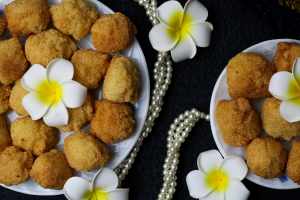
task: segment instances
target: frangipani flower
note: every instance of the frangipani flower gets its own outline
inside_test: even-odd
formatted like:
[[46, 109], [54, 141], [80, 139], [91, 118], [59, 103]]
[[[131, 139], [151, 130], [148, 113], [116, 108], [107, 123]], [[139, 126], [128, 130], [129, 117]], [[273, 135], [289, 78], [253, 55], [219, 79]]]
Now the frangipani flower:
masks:
[[55, 59], [50, 62], [46, 68], [39, 64], [33, 64], [23, 76], [21, 80], [22, 86], [29, 92], [22, 100], [22, 105], [34, 121], [43, 118], [43, 121], [49, 126], [59, 126], [67, 124], [69, 118], [67, 108], [75, 108], [79, 107], [84, 103], [87, 93], [87, 89], [77, 82], [72, 80], [74, 73], [74, 67], [70, 61], [61, 58], [59, 59]]
[[129, 189], [117, 189], [118, 183], [118, 178], [114, 171], [108, 168], [102, 168], [100, 172], [101, 173], [97, 173], [92, 183], [91, 183], [84, 179], [79, 177], [73, 177], [69, 179], [65, 184], [63, 189], [64, 193], [68, 200], [128, 200]]
[[282, 101], [280, 105], [280, 113], [283, 118], [287, 121], [291, 123], [293, 122], [300, 121], [300, 58], [297, 58], [294, 63], [292, 71], [292, 73], [285, 71], [278, 72], [273, 75], [270, 81], [269, 88], [269, 92], [276, 98]]
[[196, 0], [188, 0], [183, 9], [179, 2], [172, 0], [164, 3], [157, 8], [157, 13], [160, 23], [154, 26], [151, 30], [149, 34], [149, 38], [152, 45], [155, 50], [164, 52], [171, 50], [171, 54], [172, 58], [175, 62], [178, 62], [189, 58], [193, 58], [196, 54], [197, 50], [196, 46], [201, 47], [205, 47], [209, 46], [211, 32], [213, 28], [212, 24], [205, 22], [208, 16], [208, 11], [206, 7]]
[[232, 156], [226, 157], [224, 160], [218, 151], [214, 150], [210, 150], [200, 154], [197, 160], [197, 164], [199, 169], [192, 171], [187, 175], [186, 180], [189, 192], [191, 197], [202, 200], [246, 200], [250, 194], [248, 190], [240, 181], [245, 178], [247, 174], [248, 169], [246, 163], [240, 157]]

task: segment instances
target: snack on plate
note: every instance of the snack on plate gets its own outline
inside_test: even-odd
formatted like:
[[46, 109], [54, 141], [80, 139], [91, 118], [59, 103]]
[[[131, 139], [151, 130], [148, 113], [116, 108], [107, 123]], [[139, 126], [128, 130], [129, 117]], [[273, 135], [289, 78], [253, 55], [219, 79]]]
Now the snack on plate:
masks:
[[90, 89], [94, 89], [98, 88], [105, 75], [108, 68], [111, 60], [111, 56], [92, 50], [79, 50], [74, 53], [74, 54], [71, 59], [74, 66], [74, 79]]
[[6, 29], [7, 23], [6, 25], [6, 20], [4, 16], [0, 16], [0, 35], [1, 37], [4, 33]]
[[64, 152], [66, 156], [68, 162], [70, 166], [74, 169], [78, 171], [88, 171], [92, 170], [97, 169], [104, 166], [110, 159], [110, 153], [107, 147], [97, 139], [91, 135], [86, 133], [81, 132], [77, 132], [65, 138], [64, 145]]
[[136, 28], [134, 24], [130, 20], [128, 17], [121, 13], [118, 12], [114, 14], [104, 15], [99, 18], [91, 28], [92, 37], [92, 41], [95, 48], [101, 52], [106, 53], [111, 53], [123, 50], [129, 47], [132, 43], [134, 39], [136, 32]]
[[250, 103], [247, 99], [243, 98], [239, 98], [234, 100], [222, 100], [218, 102], [216, 109], [216, 119], [225, 143], [237, 147], [246, 145], [260, 134], [262, 130], [261, 126], [261, 122], [258, 114], [252, 107]]
[[69, 166], [63, 152], [54, 149], [49, 152], [40, 155], [35, 161], [30, 172], [30, 177], [44, 188], [59, 189], [63, 188], [64, 183], [73, 175], [73, 171]]
[[124, 56], [115, 56], [112, 60], [106, 74], [103, 85], [103, 97], [108, 100], [121, 103], [123, 102], [134, 103], [138, 100], [139, 96], [139, 90], [140, 86], [139, 73], [136, 65], [133, 61], [128, 58]]
[[9, 99], [9, 106], [18, 114], [22, 116], [24, 116], [28, 115], [27, 111], [24, 108], [22, 104], [22, 100], [24, 96], [28, 94], [28, 91], [24, 89], [22, 85], [20, 80], [17, 80], [11, 91], [11, 93]]
[[16, 185], [26, 181], [29, 177], [30, 170], [32, 166], [33, 161], [33, 157], [31, 153], [26, 151], [22, 151], [22, 150], [18, 148], [13, 146], [8, 146], [0, 155], [0, 183], [7, 185]]
[[11, 92], [11, 87], [8, 85], [0, 85], [0, 114], [2, 114], [8, 111], [9, 109], [9, 100]]
[[13, 38], [9, 39], [0, 41], [0, 82], [5, 85], [11, 84], [12, 83], [20, 78], [24, 73], [27, 68], [28, 64], [24, 54], [23, 49], [21, 44], [17, 38]]
[[42, 64], [43, 66], [47, 66], [49, 62], [55, 58], [62, 58], [69, 59], [77, 48], [75, 42], [70, 38], [66, 35], [54, 29], [50, 29], [45, 31], [38, 34], [29, 36], [25, 44], [25, 53], [28, 60], [31, 64]]
[[36, 34], [46, 29], [50, 21], [50, 15], [47, 0], [15, 0], [8, 4], [5, 8], [5, 14], [7, 19], [8, 27], [11, 33], [16, 36], [24, 35], [28, 35], [32, 33]]
[[296, 43], [279, 42], [277, 45], [277, 50], [274, 58], [273, 61], [278, 72], [279, 71], [291, 71], [295, 60], [296, 58], [300, 57], [300, 45]]
[[0, 115], [0, 152], [4, 150], [7, 147], [11, 145], [11, 139], [7, 124], [6, 118], [5, 115]]
[[52, 149], [57, 143], [58, 141], [58, 134], [56, 129], [48, 126], [44, 124], [41, 120], [34, 121], [29, 117], [24, 117], [16, 120], [11, 124], [11, 134], [13, 145], [23, 149], [26, 150], [30, 151], [35, 155], [37, 156]]
[[229, 93], [232, 98], [243, 97], [252, 99], [257, 98], [265, 97], [269, 96], [268, 88], [269, 82], [272, 76], [275, 71], [273, 65], [263, 56], [259, 54], [255, 53], [240, 53], [235, 56], [231, 58], [227, 66], [227, 81]]
[[288, 177], [294, 181], [295, 182], [299, 184], [300, 184], [300, 141], [294, 140], [296, 141], [293, 141], [291, 150], [290, 151], [288, 158], [287, 169], [287, 173]]
[[133, 110], [131, 106], [125, 103], [114, 103], [107, 100], [100, 100], [95, 102], [95, 114], [91, 122], [91, 132], [98, 138], [107, 144], [112, 144], [120, 141], [126, 139], [132, 135], [135, 125], [134, 115]]
[[287, 152], [284, 148], [283, 144], [276, 140], [270, 137], [264, 138], [256, 138], [247, 146], [246, 151], [246, 159], [248, 167], [252, 171], [257, 175], [266, 178], [273, 178], [278, 177], [284, 174], [287, 160]]
[[96, 9], [90, 5], [89, 5], [88, 1], [84, 0], [63, 0], [62, 3], [51, 6], [50, 10], [54, 26], [63, 33], [73, 36], [77, 41], [84, 37], [88, 34], [92, 25], [98, 18], [98, 13]]

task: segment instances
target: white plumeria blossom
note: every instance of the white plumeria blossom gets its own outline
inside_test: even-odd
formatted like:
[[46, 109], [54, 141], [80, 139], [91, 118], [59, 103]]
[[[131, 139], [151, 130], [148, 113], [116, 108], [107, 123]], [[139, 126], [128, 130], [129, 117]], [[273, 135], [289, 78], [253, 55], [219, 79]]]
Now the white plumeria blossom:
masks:
[[70, 61], [60, 58], [51, 61], [46, 68], [39, 64], [33, 64], [23, 76], [21, 80], [23, 88], [29, 92], [22, 100], [22, 104], [24, 108], [34, 121], [43, 118], [43, 121], [49, 126], [60, 126], [68, 124], [69, 118], [67, 108], [76, 108], [82, 106], [86, 98], [87, 90], [84, 86], [77, 82], [72, 80], [74, 73], [74, 69], [73, 65]]
[[235, 156], [230, 156], [223, 158], [219, 152], [215, 150], [210, 150], [199, 154], [197, 161], [198, 170], [191, 171], [187, 176], [186, 180], [189, 192], [191, 197], [202, 200], [246, 200], [250, 193], [247, 188], [243, 185], [241, 181], [246, 177], [248, 170], [247, 166], [243, 159], [239, 157]]
[[160, 23], [154, 26], [149, 33], [149, 38], [152, 45], [155, 50], [164, 52], [171, 51], [171, 55], [173, 60], [177, 62], [187, 59], [192, 58], [196, 55], [197, 50], [196, 46], [201, 47], [208, 47], [210, 43], [210, 39], [213, 28], [212, 24], [206, 21], [208, 15], [208, 11], [206, 7], [197, 0], [188, 0], [183, 9], [179, 2], [172, 0], [164, 3], [158, 7], [157, 11], [157, 15]]
[[297, 58], [294, 63], [292, 71], [292, 73], [287, 71], [283, 71], [275, 73], [272, 77], [270, 81], [269, 88], [269, 92], [276, 98], [280, 100], [281, 100], [280, 107], [280, 113], [283, 118], [287, 121], [291, 123], [293, 122], [300, 121], [300, 58]]
[[99, 174], [98, 173], [92, 183], [80, 177], [73, 177], [67, 180], [65, 184], [63, 189], [64, 193], [68, 200], [128, 200], [129, 196], [129, 189], [118, 189], [117, 187], [119, 183], [118, 178], [115, 172], [108, 168], [102, 168]]

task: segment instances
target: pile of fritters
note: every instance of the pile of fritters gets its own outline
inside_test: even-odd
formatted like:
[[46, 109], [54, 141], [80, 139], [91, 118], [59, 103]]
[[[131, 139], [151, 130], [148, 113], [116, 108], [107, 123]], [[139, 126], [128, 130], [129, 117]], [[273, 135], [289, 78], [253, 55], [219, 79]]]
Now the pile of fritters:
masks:
[[[127, 49], [132, 43], [136, 32], [136, 28], [129, 18], [122, 13], [118, 13], [106, 15], [99, 12], [85, 0], [64, 0], [60, 3], [55, 5], [48, 5], [47, 0], [16, 0], [5, 6], [4, 15], [0, 17], [0, 34], [2, 38], [0, 42], [0, 183], [11, 185], [23, 183], [31, 177], [34, 181], [46, 188], [61, 189], [67, 179], [73, 175], [75, 171], [89, 171], [105, 166], [113, 156], [108, 146], [128, 138], [133, 134], [135, 127], [134, 109], [133, 105], [138, 101], [140, 92], [140, 78], [138, 68], [134, 61], [127, 57], [118, 54], [118, 52]], [[69, 121], [66, 126], [58, 127], [49, 127], [41, 120], [33, 121], [22, 105], [22, 99], [28, 92], [24, 89], [20, 80], [31, 64], [41, 64], [45, 67], [53, 58], [63, 58], [68, 59], [74, 64], [74, 79], [89, 89], [85, 103], [81, 107], [69, 110]], [[90, 32], [92, 36], [92, 43], [96, 49], [78, 49], [77, 43], [81, 39], [86, 37]], [[64, 151], [57, 150], [56, 146], [60, 137], [58, 130], [74, 132], [64, 140]], [[6, 112], [14, 111], [20, 116], [9, 125], [6, 120]], [[96, 97], [101, 84], [103, 86], [102, 97], [99, 101]], [[82, 132], [81, 128], [90, 123], [90, 131]]]

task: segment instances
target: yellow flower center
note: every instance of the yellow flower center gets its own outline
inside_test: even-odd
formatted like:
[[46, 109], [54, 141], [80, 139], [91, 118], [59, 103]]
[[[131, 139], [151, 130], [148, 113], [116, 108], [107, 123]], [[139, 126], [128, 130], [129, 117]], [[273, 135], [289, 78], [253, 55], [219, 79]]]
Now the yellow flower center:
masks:
[[56, 81], [52, 81], [44, 80], [38, 85], [36, 89], [37, 93], [37, 98], [44, 104], [48, 106], [53, 105], [54, 105], [60, 102], [63, 94], [63, 90], [61, 84], [60, 84]]
[[222, 192], [226, 191], [229, 185], [229, 179], [228, 175], [224, 170], [220, 169], [212, 169], [207, 175], [205, 179], [205, 183], [207, 187], [212, 189], [217, 192]]
[[95, 188], [94, 190], [90, 191], [88, 191], [84, 194], [83, 199], [84, 200], [108, 200], [108, 193], [100, 188]]
[[190, 32], [192, 27], [191, 22], [192, 24], [192, 16], [187, 13], [183, 14], [185, 13], [182, 11], [176, 11], [175, 10], [168, 20], [168, 25], [171, 27], [167, 29], [167, 32], [168, 36], [174, 40], [179, 39], [184, 39], [188, 36]]

